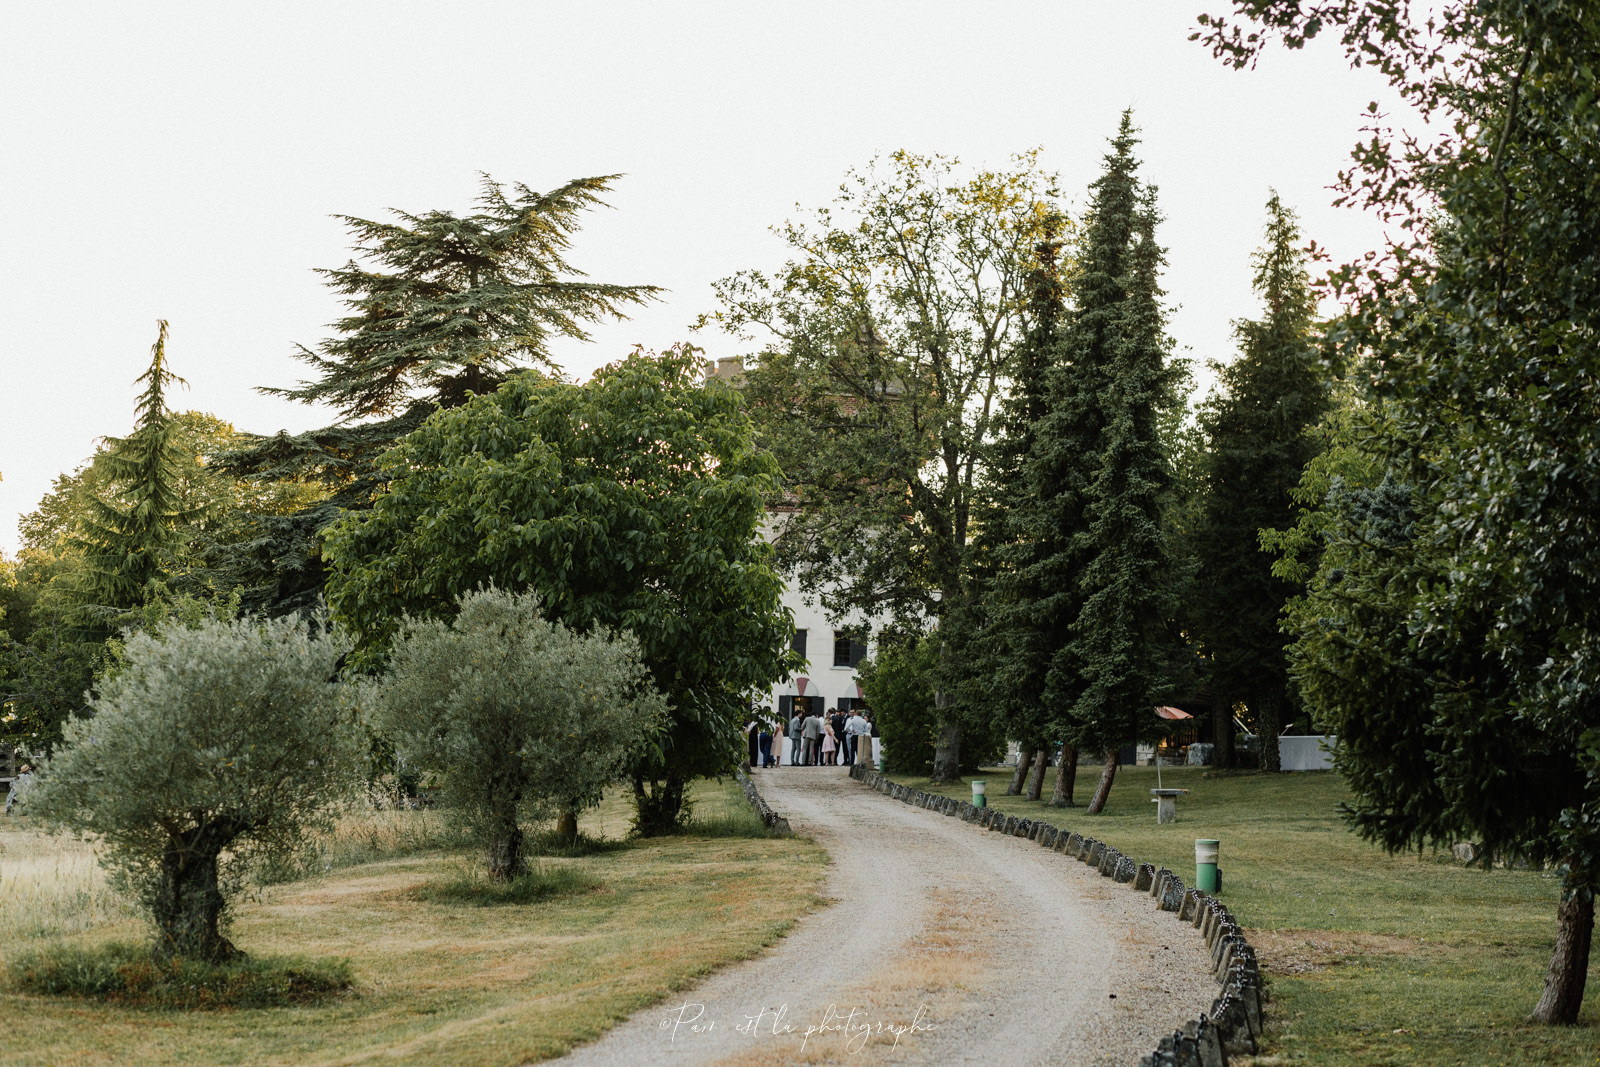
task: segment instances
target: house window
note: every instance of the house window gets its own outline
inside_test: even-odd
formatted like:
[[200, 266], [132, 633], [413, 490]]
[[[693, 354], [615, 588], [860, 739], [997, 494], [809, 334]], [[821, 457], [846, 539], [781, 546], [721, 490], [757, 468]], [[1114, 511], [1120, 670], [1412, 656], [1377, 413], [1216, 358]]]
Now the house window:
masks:
[[807, 630], [803, 628], [795, 629], [792, 641], [792, 650], [804, 659], [806, 657], [807, 641]]
[[833, 666], [855, 668], [866, 655], [866, 645], [849, 632], [835, 630]]

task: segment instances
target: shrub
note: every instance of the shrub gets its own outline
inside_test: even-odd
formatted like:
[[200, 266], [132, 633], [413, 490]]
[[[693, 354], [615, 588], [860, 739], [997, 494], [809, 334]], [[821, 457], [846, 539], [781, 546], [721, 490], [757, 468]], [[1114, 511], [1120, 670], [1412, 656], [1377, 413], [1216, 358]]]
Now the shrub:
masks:
[[7, 967], [10, 988], [25, 994], [85, 997], [134, 1007], [164, 1009], [256, 1008], [312, 1003], [348, 989], [354, 980], [346, 961], [314, 961], [292, 958], [235, 959], [221, 963], [175, 957], [157, 961], [141, 946], [111, 944], [87, 948], [59, 944], [19, 955]]

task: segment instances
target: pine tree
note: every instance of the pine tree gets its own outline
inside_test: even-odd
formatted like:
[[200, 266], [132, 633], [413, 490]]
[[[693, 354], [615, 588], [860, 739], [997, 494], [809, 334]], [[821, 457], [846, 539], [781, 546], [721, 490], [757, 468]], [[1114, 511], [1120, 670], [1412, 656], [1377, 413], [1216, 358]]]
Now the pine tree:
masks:
[[1190, 626], [1211, 661], [1216, 762], [1231, 764], [1232, 706], [1242, 699], [1258, 720], [1264, 769], [1277, 769], [1277, 736], [1287, 698], [1286, 640], [1279, 628], [1279, 615], [1298, 587], [1272, 575], [1272, 558], [1259, 548], [1259, 531], [1293, 525], [1296, 510], [1290, 494], [1320, 446], [1310, 431], [1328, 408], [1330, 375], [1319, 359], [1312, 335], [1314, 306], [1295, 214], [1274, 193], [1267, 205], [1266, 245], [1254, 256], [1254, 286], [1266, 305], [1263, 319], [1234, 323], [1241, 355], [1231, 364], [1217, 369], [1223, 392], [1209, 399], [1200, 420], [1209, 444], [1201, 466], [1205, 484], [1204, 510], [1193, 540], [1199, 567]]
[[1167, 625], [1171, 572], [1162, 525], [1162, 500], [1170, 482], [1159, 428], [1162, 412], [1174, 399], [1158, 277], [1163, 252], [1155, 242], [1154, 194], [1138, 181], [1131, 114], [1125, 112], [1103, 175], [1094, 185], [1072, 308], [1064, 322], [1052, 372], [1050, 412], [1037, 423], [1037, 439], [1027, 465], [1049, 551], [1037, 562], [1039, 588], [1049, 591], [1037, 608], [1067, 640], [1055, 650], [1045, 684], [1046, 699], [1059, 711], [1059, 729], [1071, 744], [1105, 756], [1105, 771], [1088, 812], [1101, 811], [1115, 774], [1117, 749], [1153, 731], [1150, 709], [1170, 672], [1173, 639]]
[[[1062, 233], [1071, 226], [1065, 218], [1053, 218], [1046, 223], [1045, 238], [1035, 248], [1037, 262], [1027, 276], [1028, 328], [1015, 354], [1015, 378], [1000, 411], [1001, 432], [994, 445], [990, 481], [979, 526], [980, 558], [990, 561], [983, 598], [987, 619], [976, 644], [984, 697], [1009, 737], [1018, 741], [1025, 756], [1054, 746], [1054, 728], [1044, 695], [1046, 679], [1054, 652], [1065, 640], [1065, 627], [1042, 608], [1050, 595], [1039, 564], [1049, 555], [1050, 544], [1041, 534], [1039, 515], [1027, 476], [1028, 459], [1036, 444], [1036, 427], [1049, 410], [1049, 375], [1057, 347], [1067, 288], [1061, 269]], [[1009, 792], [1019, 792], [1026, 762], [1019, 762], [1017, 779]], [[1052, 802], [1070, 802], [1070, 789]]]
[[85, 554], [86, 572], [81, 592], [103, 629], [107, 614], [139, 607], [154, 593], [169, 570], [178, 527], [198, 519], [199, 511], [185, 508], [180, 483], [185, 456], [176, 438], [175, 420], [164, 399], [171, 383], [187, 384], [170, 372], [165, 353], [168, 330], [167, 320], [158, 320], [158, 333], [148, 370], [135, 381], [146, 386], [138, 401], [136, 429], [127, 438], [106, 438], [103, 460], [109, 480], [121, 487], [126, 507], [90, 495], [86, 514], [80, 520], [74, 545]]
[[398, 223], [343, 216], [361, 260], [321, 272], [352, 313], [334, 324], [337, 334], [313, 351], [302, 346], [297, 356], [318, 374], [293, 389], [263, 388], [261, 392], [335, 407], [345, 418], [317, 431], [257, 438], [250, 447], [225, 458], [229, 471], [264, 481], [303, 480], [319, 481], [330, 491], [327, 499], [289, 516], [261, 516], [261, 536], [240, 546], [222, 566], [246, 589], [245, 606], [279, 612], [307, 609], [324, 583], [319, 534], [345, 510], [366, 508], [384, 484], [376, 460], [436, 411], [494, 391], [514, 370], [533, 367], [560, 376], [548, 346], [557, 335], [587, 340], [584, 325], [649, 300], [660, 290], [653, 286], [589, 283], [564, 257], [583, 211], [597, 205], [617, 175], [575, 179], [553, 191], [539, 194], [519, 182], [508, 188], [484, 175], [475, 211], [462, 216], [441, 209], [417, 215], [397, 211]]

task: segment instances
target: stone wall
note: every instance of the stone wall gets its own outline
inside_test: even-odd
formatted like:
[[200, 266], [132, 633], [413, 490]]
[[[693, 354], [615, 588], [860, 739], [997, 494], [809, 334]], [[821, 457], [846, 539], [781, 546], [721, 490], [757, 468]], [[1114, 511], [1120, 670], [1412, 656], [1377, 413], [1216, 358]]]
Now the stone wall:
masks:
[[774, 811], [761, 795], [750, 777], [743, 769], [738, 769], [736, 774], [740, 787], [758, 816], [768, 828], [782, 836], [789, 836], [793, 833], [786, 819]]
[[1233, 1058], [1254, 1055], [1260, 1034], [1265, 996], [1256, 955], [1223, 902], [1184, 885], [1173, 871], [1137, 861], [1109, 845], [1039, 820], [1021, 818], [895, 783], [874, 770], [858, 764], [850, 769], [851, 777], [894, 799], [956, 818], [987, 831], [1022, 837], [1095, 868], [1101, 875], [1150, 896], [1155, 907], [1192, 926], [1209, 947], [1213, 972], [1221, 988], [1210, 1009], [1161, 1040], [1159, 1047], [1141, 1059], [1140, 1067], [1225, 1067]]

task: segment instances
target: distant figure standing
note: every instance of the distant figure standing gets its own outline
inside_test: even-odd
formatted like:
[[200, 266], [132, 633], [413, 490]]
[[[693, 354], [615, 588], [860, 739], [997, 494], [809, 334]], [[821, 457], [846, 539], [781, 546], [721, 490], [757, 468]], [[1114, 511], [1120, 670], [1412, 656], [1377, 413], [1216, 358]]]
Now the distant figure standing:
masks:
[[[843, 762], [849, 764], [849, 753], [846, 746], [845, 729], [847, 716], [842, 708], [836, 708], [828, 721], [839, 753], [844, 757]], [[829, 764], [833, 764], [839, 762], [837, 755]]]
[[791, 766], [800, 764], [802, 753], [802, 736], [804, 715], [797, 710], [788, 723], [788, 734], [791, 744], [789, 761]]
[[761, 760], [761, 765], [764, 769], [774, 767], [777, 761], [774, 755], [774, 740], [781, 735], [781, 719], [776, 723], [767, 721], [763, 721], [759, 738], [759, 745]]
[[837, 758], [838, 740], [835, 735], [831, 720], [823, 722], [823, 733], [821, 753], [821, 764], [829, 766], [836, 765]]
[[748, 753], [747, 762], [750, 769], [757, 769], [760, 765], [759, 732], [761, 727], [758, 719], [752, 718], [746, 725]]
[[822, 720], [818, 715], [811, 713], [806, 716], [802, 725], [803, 746], [802, 751], [802, 761], [806, 766], [815, 765], [818, 759], [819, 745], [822, 734]]
[[870, 768], [873, 764], [870, 737], [870, 726], [858, 708], [853, 710], [845, 726], [845, 733], [848, 739], [849, 763], [862, 762]]
[[20, 768], [19, 773], [13, 781], [8, 792], [5, 808], [5, 814], [9, 816], [13, 815], [13, 810], [19, 807], [27, 791], [33, 784], [32, 766], [24, 763]]

